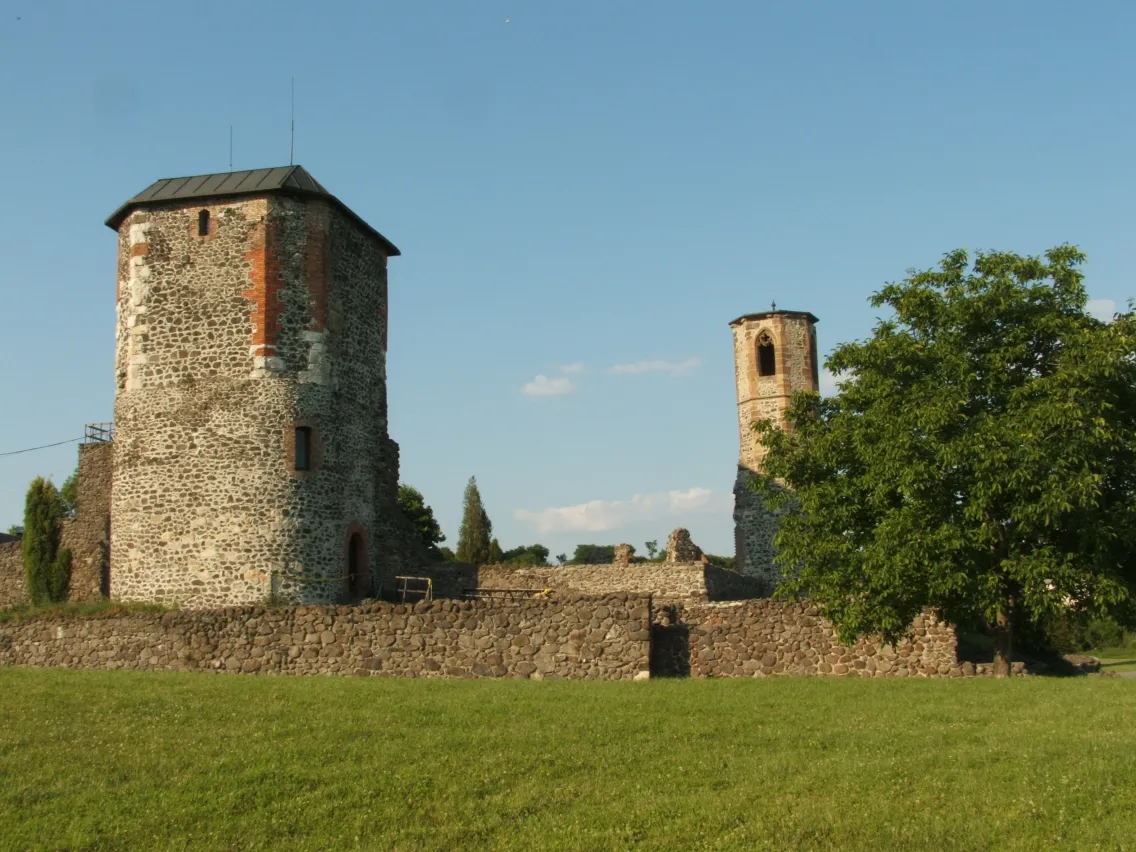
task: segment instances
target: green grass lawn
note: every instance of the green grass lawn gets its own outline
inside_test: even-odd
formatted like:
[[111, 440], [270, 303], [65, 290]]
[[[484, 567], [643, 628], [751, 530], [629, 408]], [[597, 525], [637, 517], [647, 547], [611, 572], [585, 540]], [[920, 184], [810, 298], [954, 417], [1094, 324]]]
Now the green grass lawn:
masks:
[[788, 678], [602, 683], [301, 678], [54, 670], [0, 669], [0, 849], [453, 849], [931, 849], [1136, 849], [1136, 682], [1104, 678], [906, 681]]
[[1084, 653], [1099, 658], [1102, 662], [1102, 671], [1124, 672], [1131, 671], [1136, 671], [1136, 647], [1120, 647], [1088, 651]]

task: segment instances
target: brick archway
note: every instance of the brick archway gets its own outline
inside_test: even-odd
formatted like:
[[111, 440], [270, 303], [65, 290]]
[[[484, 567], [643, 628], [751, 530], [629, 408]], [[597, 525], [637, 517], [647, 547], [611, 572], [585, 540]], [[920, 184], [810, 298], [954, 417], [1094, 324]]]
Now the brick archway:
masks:
[[344, 584], [344, 598], [349, 601], [372, 597], [374, 593], [367, 533], [365, 528], [360, 522], [354, 522], [347, 527], [344, 539], [343, 562], [345, 579]]

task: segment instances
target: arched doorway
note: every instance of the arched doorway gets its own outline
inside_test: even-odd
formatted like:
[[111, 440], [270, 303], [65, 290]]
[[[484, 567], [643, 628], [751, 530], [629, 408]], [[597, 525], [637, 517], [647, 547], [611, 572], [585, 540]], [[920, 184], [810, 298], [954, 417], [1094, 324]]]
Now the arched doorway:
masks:
[[343, 537], [343, 561], [339, 563], [344, 567], [343, 600], [356, 603], [366, 598], [372, 598], [375, 594], [374, 585], [370, 576], [370, 552], [367, 545], [367, 528], [355, 520], [345, 531]]
[[347, 601], [356, 601], [373, 596], [372, 582], [366, 532], [360, 523], [351, 523], [346, 532], [345, 574], [344, 597]]

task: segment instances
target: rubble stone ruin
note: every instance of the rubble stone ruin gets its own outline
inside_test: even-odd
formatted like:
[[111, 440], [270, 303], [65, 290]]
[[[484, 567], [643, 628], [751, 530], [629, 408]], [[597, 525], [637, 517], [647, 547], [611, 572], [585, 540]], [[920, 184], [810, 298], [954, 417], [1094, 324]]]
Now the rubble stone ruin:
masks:
[[631, 563], [632, 549], [631, 545], [627, 544], [619, 544], [614, 546], [613, 565], [624, 567], [629, 567]]
[[701, 561], [703, 557], [703, 552], [698, 546], [694, 544], [689, 531], [684, 528], [676, 528], [668, 537], [666, 551], [666, 563], [691, 563]]

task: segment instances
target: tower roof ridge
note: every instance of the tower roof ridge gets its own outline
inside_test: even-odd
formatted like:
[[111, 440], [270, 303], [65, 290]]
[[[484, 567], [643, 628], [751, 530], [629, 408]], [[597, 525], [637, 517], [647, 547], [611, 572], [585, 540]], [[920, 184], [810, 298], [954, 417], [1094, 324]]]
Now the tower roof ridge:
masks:
[[768, 311], [743, 315], [732, 321], [728, 324], [732, 327], [747, 321], [765, 319], [776, 316], [783, 316], [807, 320], [813, 324], [819, 323], [819, 318], [810, 312], [776, 309]]
[[115, 231], [134, 209], [161, 203], [246, 196], [272, 193], [312, 198], [325, 198], [381, 241], [389, 257], [401, 254], [394, 245], [332, 194], [304, 168], [299, 164], [286, 166], [159, 179], [119, 207], [106, 221], [106, 225]]

